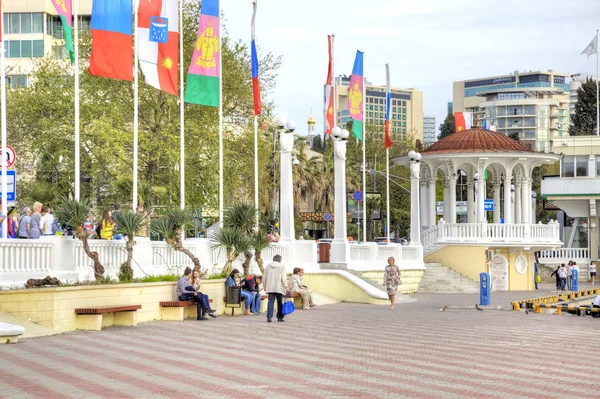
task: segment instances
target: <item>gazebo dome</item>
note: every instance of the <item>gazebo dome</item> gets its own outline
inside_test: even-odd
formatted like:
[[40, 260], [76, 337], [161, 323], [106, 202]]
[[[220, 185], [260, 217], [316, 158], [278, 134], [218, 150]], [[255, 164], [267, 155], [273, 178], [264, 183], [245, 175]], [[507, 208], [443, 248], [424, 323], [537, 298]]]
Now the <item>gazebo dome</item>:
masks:
[[516, 141], [505, 135], [497, 132], [491, 131], [476, 127], [451, 134], [434, 143], [421, 153], [425, 155], [432, 154], [457, 153], [498, 153], [521, 152], [533, 152], [527, 148], [520, 142]]

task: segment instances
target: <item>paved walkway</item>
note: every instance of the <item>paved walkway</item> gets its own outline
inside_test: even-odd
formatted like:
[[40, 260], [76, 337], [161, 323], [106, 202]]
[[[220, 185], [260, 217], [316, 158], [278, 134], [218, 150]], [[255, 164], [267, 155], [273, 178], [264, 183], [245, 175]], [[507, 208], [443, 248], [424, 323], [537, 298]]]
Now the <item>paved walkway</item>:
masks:
[[444, 304], [475, 303], [469, 296], [417, 294], [418, 302], [398, 305], [393, 312], [384, 306], [343, 303], [323, 306], [307, 311], [298, 310], [282, 323], [266, 323], [265, 316], [225, 317], [207, 321], [163, 322], [146, 323], [133, 328], [115, 327], [99, 332], [78, 332], [48, 337], [24, 339], [17, 345], [0, 345], [0, 398], [150, 398], [173, 397], [232, 398], [402, 398], [598, 398], [600, 394], [600, 351], [600, 320], [595, 318], [505, 311], [439, 310]]

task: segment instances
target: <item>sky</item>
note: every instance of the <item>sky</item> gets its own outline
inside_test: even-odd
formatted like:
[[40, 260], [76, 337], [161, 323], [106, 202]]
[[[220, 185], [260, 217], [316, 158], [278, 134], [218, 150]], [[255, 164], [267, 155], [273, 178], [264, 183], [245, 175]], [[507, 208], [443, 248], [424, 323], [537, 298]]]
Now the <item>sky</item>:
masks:
[[[596, 73], [596, 58], [579, 55], [593, 39], [600, 24], [600, 0], [303, 0], [258, 0], [256, 39], [260, 54], [268, 51], [282, 56], [282, 65], [278, 72], [276, 90], [267, 97], [276, 104], [275, 112], [295, 121], [304, 129], [311, 110], [317, 122], [317, 132], [323, 131], [323, 87], [327, 74], [327, 34], [335, 34], [335, 75], [350, 74], [357, 49], [365, 52], [364, 69], [367, 80], [377, 85], [385, 85], [385, 63], [390, 63], [391, 87], [421, 89], [423, 93], [425, 115], [435, 115], [438, 128], [447, 114], [447, 102], [452, 101], [452, 85], [454, 81], [507, 74], [514, 71], [547, 70], [563, 73]], [[220, 0], [226, 28], [232, 38], [249, 42], [252, 0]]]

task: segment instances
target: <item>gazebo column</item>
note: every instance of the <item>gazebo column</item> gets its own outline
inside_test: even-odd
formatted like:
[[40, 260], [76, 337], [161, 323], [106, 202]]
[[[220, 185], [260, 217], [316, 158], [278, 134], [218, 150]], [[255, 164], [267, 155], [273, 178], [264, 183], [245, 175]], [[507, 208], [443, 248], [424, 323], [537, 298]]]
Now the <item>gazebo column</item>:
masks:
[[433, 177], [429, 179], [427, 189], [427, 202], [428, 220], [431, 226], [436, 226], [436, 213], [437, 209], [436, 198], [436, 190], [437, 178]]
[[515, 224], [521, 224], [522, 222], [521, 202], [522, 198], [521, 185], [521, 180], [518, 176], [515, 185], [514, 197], [515, 201], [515, 216], [514, 220]]
[[449, 184], [448, 190], [449, 192], [449, 212], [448, 222], [456, 224], [456, 186], [457, 180], [456, 176], [450, 176], [448, 180]]
[[531, 209], [531, 179], [527, 178], [523, 178], [521, 186], [522, 204], [521, 216], [523, 224], [527, 224], [531, 223], [530, 215]]
[[420, 202], [419, 206], [421, 221], [421, 225], [426, 228], [433, 224], [429, 221], [429, 216], [428, 209], [429, 207], [427, 195], [427, 178], [421, 178], [420, 183]]
[[474, 184], [473, 180], [469, 176], [469, 179], [467, 183], [467, 222], [470, 223], [474, 223], [476, 222], [475, 213], [474, 190]]
[[512, 208], [511, 185], [511, 179], [507, 176], [504, 181], [504, 224], [513, 224], [512, 217]]
[[476, 182], [476, 207], [477, 205], [476, 212], [476, 222], [478, 223], [482, 222], [485, 218], [484, 202], [485, 192], [485, 181], [482, 173]]
[[493, 184], [494, 196], [494, 202], [493, 219], [493, 223], [500, 223], [500, 217], [501, 219], [500, 212], [500, 182], [496, 181], [495, 180]]
[[444, 177], [443, 182], [443, 217], [444, 221], [448, 222], [450, 213], [449, 207], [450, 203], [449, 196], [449, 186], [448, 179]]

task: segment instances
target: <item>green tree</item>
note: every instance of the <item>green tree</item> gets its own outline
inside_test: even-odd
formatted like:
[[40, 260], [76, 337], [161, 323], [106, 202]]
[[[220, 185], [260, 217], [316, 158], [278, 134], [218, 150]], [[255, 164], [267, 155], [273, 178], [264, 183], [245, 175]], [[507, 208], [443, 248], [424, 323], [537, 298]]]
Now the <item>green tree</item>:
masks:
[[[27, 185], [19, 185], [19, 198], [29, 202], [42, 196], [51, 201], [60, 195], [72, 196], [74, 175], [73, 80], [69, 64], [46, 58], [39, 61], [31, 77], [32, 85], [23, 89], [9, 91], [7, 102], [9, 139], [21, 156], [17, 168], [26, 173], [25, 165], [36, 171], [35, 181]], [[133, 91], [130, 83], [88, 75], [85, 65], [89, 57], [91, 38], [83, 34], [80, 39], [81, 69], [81, 144], [82, 198], [91, 198], [94, 204], [102, 205], [122, 200], [112, 183], [132, 176], [133, 118]], [[233, 42], [225, 32], [222, 46], [223, 80], [225, 202], [230, 203], [253, 197], [254, 183], [252, 150], [240, 155], [239, 148], [253, 148], [253, 106], [249, 50], [244, 41]], [[150, 186], [163, 188], [161, 195], [153, 196], [151, 204], [167, 208], [179, 203], [179, 146], [180, 126], [178, 97], [161, 92], [145, 84], [140, 75], [139, 102], [139, 178]], [[216, 108], [185, 104], [186, 174], [186, 204], [193, 208], [216, 209], [218, 205], [218, 123], [218, 112]], [[183, 19], [184, 65], [189, 65], [196, 37], [199, 2], [185, 2]], [[260, 77], [263, 98], [272, 92], [280, 59], [269, 53], [262, 52]], [[272, 132], [266, 123], [272, 103], [264, 101], [265, 117], [259, 117], [259, 162], [261, 170], [265, 170], [270, 154], [268, 146]], [[268, 175], [260, 173], [260, 186], [268, 185]], [[261, 203], [266, 209], [268, 197], [261, 193]]]
[[189, 225], [193, 224], [192, 212], [178, 208], [172, 208], [167, 211], [166, 216], [154, 219], [151, 222], [151, 231], [162, 236], [165, 240], [173, 249], [184, 253], [191, 259], [194, 264], [194, 270], [199, 272], [201, 276], [205, 274], [201, 269], [200, 261], [192, 252], [183, 246], [182, 239], [183, 233]]
[[444, 121], [440, 126], [440, 134], [438, 135], [438, 139], [441, 139], [455, 132], [456, 128], [455, 123], [455, 118], [453, 114], [448, 114], [445, 119]]
[[520, 141], [519, 133], [517, 132], [513, 132], [508, 135], [508, 137], [509, 137], [514, 140], [516, 141]]
[[74, 236], [82, 241], [84, 250], [87, 256], [93, 260], [94, 276], [97, 281], [104, 279], [104, 275], [105, 269], [100, 262], [98, 253], [90, 250], [88, 243], [89, 234], [83, 227], [84, 222], [91, 212], [91, 205], [88, 200], [78, 201], [66, 198], [67, 197], [61, 197], [58, 202], [55, 212], [57, 219], [61, 224], [71, 227]]
[[578, 135], [592, 135], [596, 134], [596, 116], [598, 100], [596, 90], [596, 83], [593, 79], [588, 78], [577, 91], [577, 102], [575, 105], [575, 113], [571, 118], [571, 123], [569, 131], [569, 134], [573, 136]]
[[127, 210], [113, 213], [113, 217], [117, 227], [116, 232], [127, 236], [126, 246], [127, 258], [125, 262], [120, 266], [120, 270], [118, 274], [119, 280], [122, 282], [132, 281], [134, 272], [131, 264], [133, 256], [133, 251], [135, 243], [135, 235], [141, 231], [146, 222], [143, 214]]

